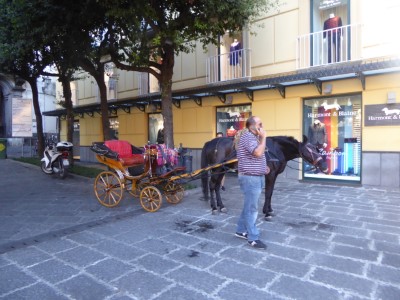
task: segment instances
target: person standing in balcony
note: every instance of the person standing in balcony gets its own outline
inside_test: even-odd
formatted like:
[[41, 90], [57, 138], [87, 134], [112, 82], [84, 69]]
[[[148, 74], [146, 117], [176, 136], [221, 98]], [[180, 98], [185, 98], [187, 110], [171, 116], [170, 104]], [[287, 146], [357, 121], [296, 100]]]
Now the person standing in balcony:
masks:
[[340, 62], [341, 47], [342, 31], [342, 21], [340, 17], [334, 15], [334, 13], [331, 13], [328, 19], [324, 23], [323, 31], [324, 29], [323, 35], [324, 39], [329, 39], [327, 40], [328, 46], [328, 63], [331, 63], [333, 54], [335, 59], [334, 62]]
[[234, 39], [233, 43], [230, 45], [230, 49], [229, 62], [232, 69], [232, 74], [231, 74], [229, 79], [233, 79], [238, 77], [239, 73], [239, 58], [241, 55], [241, 46], [240, 41], [239, 43], [237, 39]]
[[239, 43], [237, 39], [234, 39], [233, 43], [230, 46], [230, 65], [235, 65], [239, 64], [239, 58], [241, 47], [240, 41]]

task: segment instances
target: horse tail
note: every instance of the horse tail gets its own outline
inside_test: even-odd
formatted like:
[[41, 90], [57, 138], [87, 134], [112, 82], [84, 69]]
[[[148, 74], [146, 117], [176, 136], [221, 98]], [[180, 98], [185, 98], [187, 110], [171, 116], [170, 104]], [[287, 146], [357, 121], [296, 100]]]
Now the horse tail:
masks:
[[[203, 195], [205, 200], [208, 200], [209, 196], [209, 183], [208, 172], [203, 172], [201, 175], [202, 187]], [[201, 168], [203, 169], [207, 167], [208, 166], [207, 157], [207, 149], [208, 141], [204, 146], [201, 152]]]

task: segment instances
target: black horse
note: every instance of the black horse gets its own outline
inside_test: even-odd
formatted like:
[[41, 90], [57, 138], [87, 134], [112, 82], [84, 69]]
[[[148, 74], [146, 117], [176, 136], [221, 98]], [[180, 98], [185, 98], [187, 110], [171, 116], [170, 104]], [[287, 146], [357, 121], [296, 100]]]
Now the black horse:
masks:
[[[303, 143], [292, 137], [286, 136], [272, 136], [267, 138], [266, 143], [267, 148], [265, 154], [270, 171], [265, 177], [265, 200], [263, 210], [266, 219], [270, 218], [273, 211], [271, 201], [273, 191], [277, 176], [285, 170], [287, 162], [296, 158], [301, 158], [320, 170], [325, 173], [327, 169], [326, 163], [323, 159], [316, 146], [309, 143], [307, 137], [303, 135]], [[202, 150], [202, 154], [201, 167], [204, 168], [210, 165], [221, 163], [236, 157], [236, 152], [234, 148], [234, 140], [231, 138], [217, 138], [206, 142]], [[210, 191], [210, 202], [213, 214], [217, 212], [217, 207], [223, 212], [227, 211], [222, 202], [220, 194], [221, 181], [227, 168], [235, 166], [223, 166], [216, 168], [210, 170], [211, 176], [210, 181], [205, 173], [202, 177], [202, 182], [204, 199], [208, 201]], [[214, 193], [217, 201], [217, 206], [215, 204]]]
[[[225, 137], [219, 137], [205, 143], [202, 149], [201, 156], [201, 169], [205, 168], [211, 165], [219, 164], [226, 161], [236, 158], [236, 152], [234, 148], [233, 138]], [[222, 202], [220, 194], [221, 182], [227, 169], [232, 168], [236, 168], [237, 163], [233, 163], [210, 169], [210, 180], [207, 172], [203, 173], [201, 178], [203, 190], [204, 200], [208, 201], [210, 196], [210, 201], [212, 212], [213, 214], [217, 213], [217, 206], [222, 213], [227, 211]], [[215, 204], [214, 193], [217, 201], [217, 205]]]

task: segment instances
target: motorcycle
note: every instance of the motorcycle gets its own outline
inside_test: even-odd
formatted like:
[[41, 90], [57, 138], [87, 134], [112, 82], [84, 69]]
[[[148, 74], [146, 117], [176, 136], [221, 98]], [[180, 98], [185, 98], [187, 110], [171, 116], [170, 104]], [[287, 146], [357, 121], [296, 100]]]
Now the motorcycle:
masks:
[[60, 141], [56, 145], [52, 144], [47, 145], [44, 151], [44, 156], [41, 160], [41, 168], [44, 173], [49, 175], [55, 173], [59, 175], [62, 180], [67, 176], [70, 163], [70, 157], [72, 153], [73, 144], [65, 141]]

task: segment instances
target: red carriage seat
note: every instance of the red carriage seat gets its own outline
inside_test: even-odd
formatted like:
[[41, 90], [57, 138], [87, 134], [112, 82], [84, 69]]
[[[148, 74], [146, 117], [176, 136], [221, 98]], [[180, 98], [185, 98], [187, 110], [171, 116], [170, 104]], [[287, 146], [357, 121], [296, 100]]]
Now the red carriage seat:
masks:
[[138, 165], [144, 164], [144, 158], [143, 154], [133, 154], [132, 152], [132, 148], [131, 144], [127, 141], [121, 140], [109, 140], [104, 142], [105, 145], [113, 151], [118, 153], [119, 157], [118, 157], [120, 162], [125, 166], [129, 166]]

